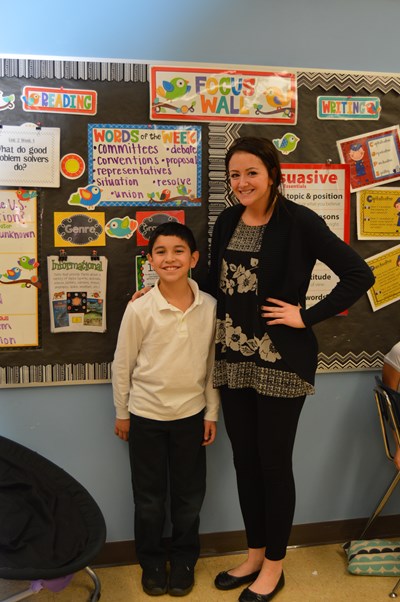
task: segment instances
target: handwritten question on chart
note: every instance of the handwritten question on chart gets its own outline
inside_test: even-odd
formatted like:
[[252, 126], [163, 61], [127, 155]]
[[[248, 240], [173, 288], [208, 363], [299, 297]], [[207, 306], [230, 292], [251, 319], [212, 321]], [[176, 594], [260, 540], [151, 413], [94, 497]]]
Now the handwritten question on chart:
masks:
[[0, 130], [0, 185], [5, 186], [60, 187], [60, 128], [38, 128], [34, 126], [3, 126]]

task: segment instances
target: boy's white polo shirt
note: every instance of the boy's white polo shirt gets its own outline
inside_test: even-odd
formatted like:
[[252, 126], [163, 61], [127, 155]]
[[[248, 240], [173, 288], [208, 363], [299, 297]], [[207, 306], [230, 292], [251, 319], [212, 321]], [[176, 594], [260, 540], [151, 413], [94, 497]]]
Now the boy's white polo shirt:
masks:
[[189, 278], [189, 283], [194, 294], [194, 300], [191, 306], [184, 312], [169, 304], [159, 291], [158, 285], [154, 286], [146, 295], [127, 305], [121, 324], [112, 369], [112, 382], [117, 418], [129, 418], [129, 413], [156, 420], [173, 420], [192, 416], [206, 407], [205, 420], [218, 420], [219, 394], [212, 386], [212, 374], [214, 359], [216, 302], [214, 298], [199, 290], [197, 283]]

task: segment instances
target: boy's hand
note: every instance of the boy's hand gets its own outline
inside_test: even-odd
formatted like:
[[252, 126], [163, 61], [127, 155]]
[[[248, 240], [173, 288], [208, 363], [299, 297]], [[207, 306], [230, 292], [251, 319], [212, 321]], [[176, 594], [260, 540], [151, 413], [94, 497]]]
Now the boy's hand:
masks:
[[134, 301], [142, 296], [152, 289], [151, 288], [150, 286], [147, 286], [135, 292], [132, 296], [130, 302]]
[[212, 444], [215, 439], [216, 435], [216, 429], [217, 431], [216, 422], [214, 421], [204, 420], [204, 434], [203, 441], [202, 445], [205, 446]]
[[128, 441], [129, 437], [130, 419], [122, 419], [116, 418], [115, 423], [114, 433], [120, 438], [125, 441]]

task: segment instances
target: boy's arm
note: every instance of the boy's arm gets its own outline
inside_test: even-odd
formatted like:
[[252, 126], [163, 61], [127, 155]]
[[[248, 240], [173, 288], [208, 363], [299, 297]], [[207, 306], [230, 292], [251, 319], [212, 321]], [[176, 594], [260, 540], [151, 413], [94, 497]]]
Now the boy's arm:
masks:
[[204, 433], [202, 445], [205, 446], [212, 444], [214, 442], [216, 435], [217, 428], [216, 423], [215, 421], [204, 420]]
[[114, 432], [122, 439], [127, 440], [129, 433], [129, 410], [128, 408], [131, 385], [132, 374], [135, 367], [141, 340], [141, 330], [139, 321], [136, 313], [129, 304], [124, 313], [119, 330], [118, 339], [112, 366], [112, 383], [114, 404], [116, 412], [116, 418]]
[[125, 441], [128, 441], [129, 437], [130, 419], [129, 418], [125, 419], [122, 419], [116, 418], [115, 422], [114, 433], [121, 439]]
[[[218, 420], [220, 398], [219, 391], [213, 387], [213, 375], [215, 355], [215, 336], [213, 336], [210, 344], [207, 362], [207, 366], [205, 388], [204, 392], [206, 403], [205, 415], [204, 416], [205, 421], [214, 422]], [[214, 306], [214, 325], [216, 322], [215, 312], [216, 314], [216, 309]], [[214, 329], [214, 335], [215, 333], [215, 327]]]

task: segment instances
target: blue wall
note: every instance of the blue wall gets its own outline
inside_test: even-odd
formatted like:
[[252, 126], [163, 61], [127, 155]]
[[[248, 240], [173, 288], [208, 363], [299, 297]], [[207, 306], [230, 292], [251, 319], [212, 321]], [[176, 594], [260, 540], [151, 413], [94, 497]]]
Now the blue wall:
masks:
[[[398, 70], [398, 25], [400, 21], [400, 5], [397, 0], [354, 0], [350, 3], [346, 0], [287, 0], [281, 3], [265, 0], [203, 0], [197, 3], [180, 0], [141, 2], [136, 0], [88, 1], [76, 5], [45, 0], [40, 3], [6, 3], [2, 8], [2, 33], [0, 37], [0, 54], [121, 59], [160, 63], [168, 61], [270, 66], [391, 72]], [[390, 478], [393, 469], [384, 457], [372, 392], [374, 372], [321, 374], [317, 378], [317, 394], [309, 398], [301, 418], [295, 452], [295, 465], [298, 499], [295, 522], [299, 524], [364, 517], [369, 514]], [[109, 541], [133, 539], [132, 502], [129, 480], [127, 446], [113, 435], [113, 411], [110, 385], [75, 386], [4, 389], [0, 391], [0, 432], [51, 458], [84, 484], [98, 501], [106, 518]], [[208, 491], [202, 514], [201, 532], [228, 531], [242, 529], [229, 444], [221, 420], [217, 442], [208, 450]], [[385, 510], [386, 514], [397, 514], [400, 498], [396, 491]]]

